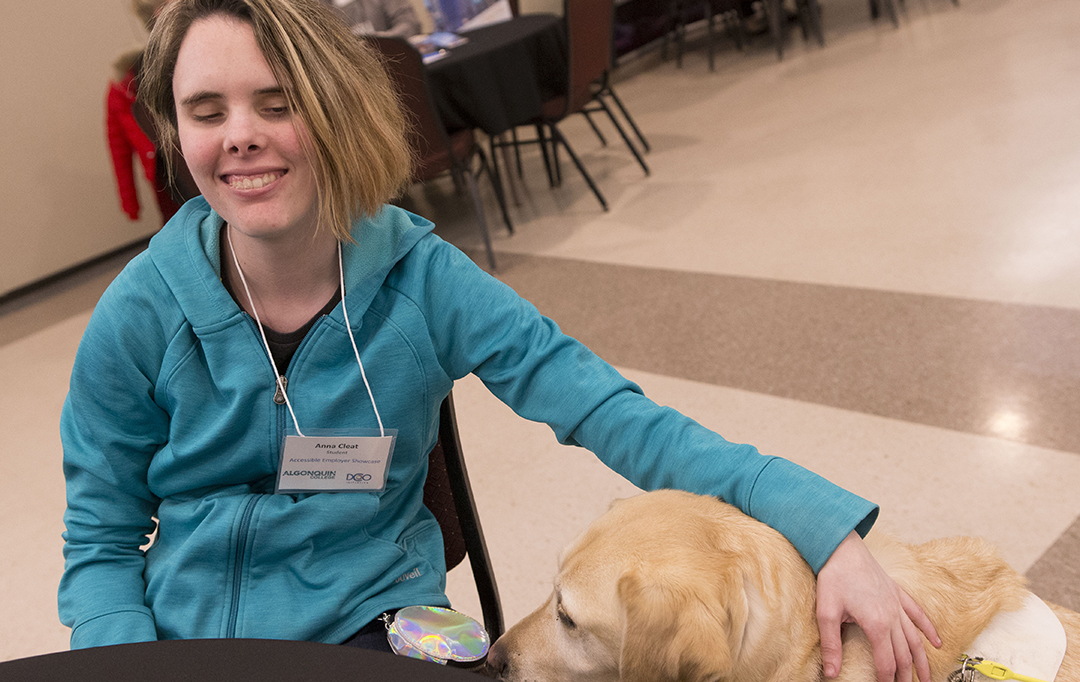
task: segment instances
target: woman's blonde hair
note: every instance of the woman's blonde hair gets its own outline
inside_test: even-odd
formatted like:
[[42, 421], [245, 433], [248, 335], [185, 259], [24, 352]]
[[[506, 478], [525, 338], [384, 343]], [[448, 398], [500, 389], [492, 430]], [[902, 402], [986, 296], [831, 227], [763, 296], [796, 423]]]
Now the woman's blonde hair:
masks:
[[[329, 7], [315, 0], [174, 0], [158, 16], [147, 47], [140, 76], [138, 97], [152, 113], [168, 161], [178, 148], [177, 115], [172, 83], [180, 46], [190, 26], [197, 20], [217, 15], [233, 17], [251, 25], [258, 45], [283, 91], [289, 106], [305, 129], [311, 144], [309, 154], [318, 187], [320, 226], [328, 226], [340, 241], [353, 241], [350, 230], [355, 219], [376, 214], [384, 204], [399, 194], [411, 179], [414, 160], [407, 136], [408, 124], [391, 81], [378, 54], [351, 33]], [[169, 163], [170, 179], [175, 171]]]

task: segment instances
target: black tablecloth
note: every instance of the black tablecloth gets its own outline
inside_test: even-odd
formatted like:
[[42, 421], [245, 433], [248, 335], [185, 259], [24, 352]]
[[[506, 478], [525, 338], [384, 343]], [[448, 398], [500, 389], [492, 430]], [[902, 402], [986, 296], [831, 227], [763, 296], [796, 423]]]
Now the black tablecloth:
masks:
[[7, 682], [282, 682], [312, 681], [317, 682], [472, 682], [485, 679], [473, 673], [385, 653], [342, 646], [291, 641], [246, 639], [204, 640], [167, 641], [94, 648], [19, 659], [0, 663], [0, 680]]
[[561, 18], [547, 14], [517, 16], [506, 22], [479, 28], [462, 34], [470, 40], [465, 44], [451, 49], [446, 57], [427, 65], [427, 74], [435, 104], [447, 129], [478, 128], [489, 134], [496, 135], [534, 120], [540, 115], [543, 102], [566, 92], [567, 83], [565, 35]]

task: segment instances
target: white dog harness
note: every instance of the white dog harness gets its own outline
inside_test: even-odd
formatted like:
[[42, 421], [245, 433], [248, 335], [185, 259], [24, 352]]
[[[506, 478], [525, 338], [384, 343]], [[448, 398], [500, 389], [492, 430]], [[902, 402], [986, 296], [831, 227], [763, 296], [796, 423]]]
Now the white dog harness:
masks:
[[[1030, 592], [1022, 608], [1016, 611], [998, 613], [976, 639], [966, 653], [970, 659], [979, 661], [977, 669], [970, 661], [949, 679], [1008, 679], [1054, 681], [1063, 660], [1067, 645], [1066, 633], [1061, 623], [1047, 604]], [[982, 674], [974, 675], [975, 669]]]

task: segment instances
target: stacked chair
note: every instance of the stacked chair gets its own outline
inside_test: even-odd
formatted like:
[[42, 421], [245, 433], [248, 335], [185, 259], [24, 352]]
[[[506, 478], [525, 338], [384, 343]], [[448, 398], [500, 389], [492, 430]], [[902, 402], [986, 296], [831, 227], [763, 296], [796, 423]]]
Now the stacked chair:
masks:
[[[743, 20], [739, 14], [737, 0], [672, 0], [669, 12], [670, 33], [665, 38], [664, 49], [669, 40], [674, 40], [676, 47], [676, 64], [680, 69], [685, 40], [687, 24], [705, 17], [708, 31], [707, 44], [710, 71], [714, 71], [714, 41], [716, 34], [715, 26], [721, 22], [733, 36], [739, 49], [743, 49], [746, 34]], [[779, 59], [783, 58], [787, 12], [783, 0], [762, 0], [769, 32]], [[821, 11], [818, 0], [794, 0], [803, 36], [807, 41], [812, 37], [824, 47], [824, 37], [821, 20]], [[895, 2], [895, 0], [882, 0], [886, 2]]]
[[[870, 13], [873, 20], [880, 17], [882, 6], [894, 26], [899, 26], [899, 17], [898, 4], [897, 0], [869, 0]], [[953, 5], [959, 6], [959, 0], [952, 0]], [[900, 0], [901, 5], [904, 0]]]
[[[714, 42], [717, 25], [722, 25], [733, 37], [739, 50], [743, 49], [745, 41], [745, 28], [739, 12], [739, 0], [672, 0], [669, 11], [669, 21], [671, 28], [669, 35], [673, 37], [675, 43], [677, 68], [681, 68], [687, 29], [687, 25], [693, 21], [704, 18], [706, 22], [707, 32], [707, 45], [709, 70], [714, 72]], [[669, 38], [665, 35], [665, 47]]]
[[[544, 103], [541, 117], [534, 122], [538, 134], [535, 140], [518, 140], [515, 134], [513, 142], [491, 141], [493, 156], [495, 147], [511, 145], [517, 150], [519, 144], [536, 143], [540, 144], [549, 182], [553, 187], [561, 184], [561, 171], [559, 163], [559, 147], [565, 150], [605, 211], [609, 209], [607, 201], [557, 125], [573, 114], [582, 113], [605, 146], [606, 140], [589, 114], [603, 112], [607, 116], [647, 176], [650, 171], [641, 153], [650, 149], [648, 143], [611, 86], [613, 9], [612, 0], [564, 0], [564, 19], [566, 28], [568, 77], [566, 91]], [[617, 107], [643, 148], [640, 152], [609, 106], [608, 99]], [[518, 156], [518, 173], [522, 172]]]

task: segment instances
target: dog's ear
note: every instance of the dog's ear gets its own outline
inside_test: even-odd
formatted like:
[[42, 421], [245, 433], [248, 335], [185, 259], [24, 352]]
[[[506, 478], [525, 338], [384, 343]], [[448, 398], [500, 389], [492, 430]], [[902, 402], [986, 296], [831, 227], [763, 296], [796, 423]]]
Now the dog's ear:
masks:
[[683, 567], [673, 570], [655, 567], [647, 573], [641, 568], [629, 569], [619, 580], [617, 590], [624, 612], [624, 625], [620, 659], [620, 682], [716, 682], [730, 675], [739, 652], [748, 615], [748, 604], [741, 577], [728, 572], [711, 570], [707, 566]]

